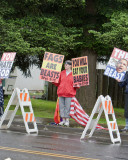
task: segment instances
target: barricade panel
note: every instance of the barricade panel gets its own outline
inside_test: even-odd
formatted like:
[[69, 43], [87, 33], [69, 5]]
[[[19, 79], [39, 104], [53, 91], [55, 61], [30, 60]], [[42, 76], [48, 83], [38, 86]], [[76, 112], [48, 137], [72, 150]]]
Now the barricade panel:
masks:
[[[27, 132], [30, 133], [38, 133], [38, 130], [36, 122], [33, 111], [32, 106], [30, 99], [29, 93], [27, 89], [26, 88], [21, 91], [17, 88], [13, 91], [13, 92], [11, 97], [5, 110], [4, 114], [1, 119], [0, 124], [0, 128], [2, 128], [4, 122], [8, 117], [9, 121], [4, 128], [9, 128], [19, 107], [20, 106], [23, 117], [24, 122], [26, 129]], [[14, 109], [13, 111], [9, 110], [11, 106], [11, 105], [15, 105]], [[24, 107], [26, 107], [26, 105], [29, 109], [29, 112], [25, 112]], [[33, 129], [29, 128], [29, 124], [30, 122], [32, 126], [33, 125], [34, 128]]]
[[[104, 110], [105, 116], [107, 123], [110, 136], [112, 143], [116, 143], [117, 142], [121, 143], [121, 140], [120, 135], [116, 121], [116, 120], [113, 107], [111, 100], [112, 99], [108, 96], [105, 97], [105, 99], [102, 95], [100, 96], [99, 96], [93, 109], [91, 115], [87, 124], [82, 134], [81, 139], [83, 139], [87, 134], [88, 129], [91, 129], [90, 134], [88, 134], [88, 137], [91, 137], [92, 136], [97, 124], [99, 119], [101, 115], [103, 110]], [[94, 119], [96, 113], [98, 113], [98, 115], [96, 119]], [[110, 117], [111, 114], [111, 119]]]
[[33, 113], [26, 113], [25, 117], [25, 121], [28, 122], [35, 122], [35, 118]]

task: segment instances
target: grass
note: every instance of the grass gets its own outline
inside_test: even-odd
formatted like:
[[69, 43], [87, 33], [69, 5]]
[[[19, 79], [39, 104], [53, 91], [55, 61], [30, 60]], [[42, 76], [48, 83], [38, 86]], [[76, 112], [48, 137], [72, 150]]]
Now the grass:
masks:
[[[56, 105], [56, 102], [52, 101], [48, 101], [39, 99], [31, 99], [31, 101], [34, 112], [35, 117], [51, 118], [55, 117], [54, 116], [55, 109]], [[5, 109], [8, 103], [10, 98], [10, 96], [6, 97], [4, 99], [4, 107]], [[20, 108], [17, 112], [17, 115], [21, 115], [21, 111]], [[28, 107], [25, 107], [25, 111], [27, 112], [29, 111]], [[14, 109], [15, 106], [12, 105], [10, 109], [10, 110]]]
[[40, 117], [49, 118], [53, 118], [54, 116], [55, 109], [56, 105], [56, 102], [52, 101], [40, 100], [41, 99], [36, 100], [38, 99], [31, 99], [32, 104], [35, 115], [35, 116]]
[[[114, 108], [115, 115], [117, 122], [117, 124], [121, 126], [125, 126], [125, 122], [124, 113], [124, 109], [122, 108]], [[107, 124], [105, 117], [105, 115], [103, 112], [98, 123], [101, 124]], [[88, 112], [89, 115], [91, 115], [92, 109], [89, 109]], [[109, 115], [110, 121], [112, 119]]]
[[[32, 105], [34, 112], [35, 117], [51, 118], [55, 117], [54, 116], [55, 109], [56, 105], [56, 102], [52, 101], [48, 101], [39, 99], [31, 99]], [[123, 108], [114, 108], [115, 115], [117, 120], [117, 124], [120, 125], [124, 126], [125, 125], [124, 110]], [[101, 116], [101, 117], [98, 123], [101, 124], [106, 124], [106, 122], [105, 117], [103, 112]], [[7, 105], [10, 98], [10, 96], [6, 97], [4, 99], [4, 107], [5, 109]], [[92, 109], [88, 108], [90, 109], [85, 109], [85, 110], [89, 116], [91, 113]], [[17, 112], [17, 115], [21, 115], [21, 111], [20, 108]], [[25, 110], [26, 112], [29, 111], [27, 106], [26, 108], [25, 106]], [[15, 106], [11, 106], [11, 107], [13, 110]]]

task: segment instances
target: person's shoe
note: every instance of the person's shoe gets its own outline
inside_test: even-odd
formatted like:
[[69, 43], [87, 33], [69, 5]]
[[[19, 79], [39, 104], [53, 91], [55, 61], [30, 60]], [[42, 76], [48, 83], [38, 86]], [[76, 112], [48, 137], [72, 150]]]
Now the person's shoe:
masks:
[[66, 118], [66, 121], [64, 125], [68, 127], [69, 127], [69, 118]]
[[128, 129], [124, 128], [125, 129], [121, 129], [120, 132], [128, 132]]
[[58, 124], [61, 126], [62, 126], [66, 123], [63, 121], [62, 121]]
[[69, 122], [65, 122], [65, 124], [63, 124], [67, 127], [69, 127]]

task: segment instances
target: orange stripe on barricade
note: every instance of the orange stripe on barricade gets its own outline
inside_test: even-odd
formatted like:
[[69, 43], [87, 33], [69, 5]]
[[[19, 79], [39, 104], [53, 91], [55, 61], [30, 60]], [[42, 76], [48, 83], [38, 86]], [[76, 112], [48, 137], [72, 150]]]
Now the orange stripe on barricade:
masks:
[[110, 114], [111, 108], [111, 101], [109, 101], [108, 108], [108, 114]]
[[112, 109], [112, 113], [114, 113], [113, 105], [112, 107], [111, 105]]
[[110, 125], [112, 129], [116, 129], [116, 123], [110, 123]]
[[107, 112], [107, 101], [105, 101], [105, 108]]
[[24, 97], [24, 101], [28, 100], [27, 99], [27, 93], [25, 93]]
[[28, 114], [27, 112], [25, 117], [26, 123], [28, 120]]
[[25, 120], [27, 122], [36, 122], [35, 118], [33, 113], [26, 113]]
[[[25, 93], [24, 95], [24, 99], [22, 99], [23, 95], [23, 93], [20, 93], [20, 100], [25, 102], [26, 100], [27, 102], [27, 99], [28, 93]], [[30, 97], [29, 96], [28, 100], [29, 102], [30, 101]]]
[[110, 100], [110, 113], [113, 114], [114, 112], [113, 106]]
[[20, 93], [20, 98], [22, 102], [22, 99], [23, 93]]
[[105, 108], [108, 114], [110, 114], [114, 113], [113, 107], [111, 101], [109, 100], [110, 101], [105, 101]]
[[113, 127], [114, 130], [116, 128], [116, 124], [114, 122]]
[[32, 122], [33, 114], [32, 112], [30, 115], [30, 122]]
[[102, 102], [99, 107], [100, 109], [102, 106]]
[[[27, 99], [28, 93], [26, 93], [25, 92], [24, 101], [27, 101]], [[30, 101], [30, 97], [29, 96], [28, 100], [29, 102]]]

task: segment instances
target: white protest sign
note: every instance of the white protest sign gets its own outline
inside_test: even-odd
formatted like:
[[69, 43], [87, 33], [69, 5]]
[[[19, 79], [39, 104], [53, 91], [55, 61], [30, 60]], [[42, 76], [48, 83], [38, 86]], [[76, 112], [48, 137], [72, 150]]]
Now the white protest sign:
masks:
[[10, 72], [15, 58], [16, 52], [7, 52], [3, 53], [0, 63], [0, 79], [4, 78], [4, 79], [9, 77]]

